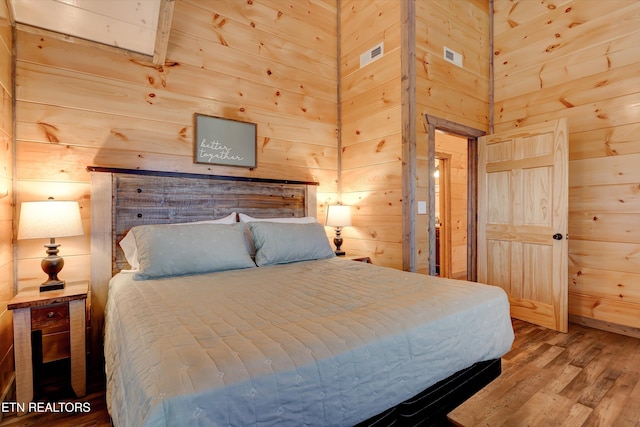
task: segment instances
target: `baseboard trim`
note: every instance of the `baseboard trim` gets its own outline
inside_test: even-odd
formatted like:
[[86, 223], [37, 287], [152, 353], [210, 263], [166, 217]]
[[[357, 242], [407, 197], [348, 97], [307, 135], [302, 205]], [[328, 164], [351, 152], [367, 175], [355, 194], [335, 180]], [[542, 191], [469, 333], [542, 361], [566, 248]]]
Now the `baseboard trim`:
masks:
[[593, 328], [628, 336], [636, 338], [640, 338], [640, 328], [626, 326], [591, 318], [574, 315], [569, 315], [569, 322], [572, 323]]

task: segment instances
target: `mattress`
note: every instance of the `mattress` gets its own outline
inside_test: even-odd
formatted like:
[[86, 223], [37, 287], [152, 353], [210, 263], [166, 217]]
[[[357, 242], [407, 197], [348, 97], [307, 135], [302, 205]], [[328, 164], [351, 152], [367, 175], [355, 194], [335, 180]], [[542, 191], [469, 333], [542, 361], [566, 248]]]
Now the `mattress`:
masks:
[[500, 288], [464, 281], [449, 280], [336, 258], [137, 282], [131, 273], [119, 273], [111, 279], [105, 317], [105, 351], [108, 409], [115, 426], [346, 426], [355, 424], [405, 400], [442, 379], [474, 363], [501, 357], [510, 349], [514, 338], [506, 293]]

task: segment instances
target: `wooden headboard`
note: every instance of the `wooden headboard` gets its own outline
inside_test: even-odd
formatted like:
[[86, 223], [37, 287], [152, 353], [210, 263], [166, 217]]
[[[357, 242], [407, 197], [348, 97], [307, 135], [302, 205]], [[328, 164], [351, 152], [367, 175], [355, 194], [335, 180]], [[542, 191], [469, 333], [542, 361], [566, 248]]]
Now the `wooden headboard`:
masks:
[[92, 167], [87, 167], [91, 174], [91, 270], [92, 354], [102, 354], [102, 328], [109, 281], [113, 275], [122, 269], [129, 267], [118, 244], [132, 226], [147, 224], [161, 224], [189, 222], [222, 218], [234, 212], [247, 214], [254, 217], [317, 216], [316, 189], [318, 183], [281, 180], [204, 175]]

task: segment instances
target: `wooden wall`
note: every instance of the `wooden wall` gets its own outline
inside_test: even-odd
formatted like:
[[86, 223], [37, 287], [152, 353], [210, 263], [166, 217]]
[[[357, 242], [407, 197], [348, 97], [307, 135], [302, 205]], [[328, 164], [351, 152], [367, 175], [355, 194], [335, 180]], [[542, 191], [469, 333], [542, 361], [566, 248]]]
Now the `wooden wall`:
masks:
[[[340, 64], [341, 104], [341, 167], [342, 203], [353, 206], [352, 213], [353, 227], [347, 227], [343, 230], [344, 248], [348, 255], [360, 254], [370, 256], [375, 264], [402, 268], [402, 171], [401, 150], [402, 134], [401, 124], [400, 1], [383, 1], [340, 0], [341, 51]], [[384, 55], [360, 69], [360, 55], [380, 43], [384, 41]]]
[[595, 2], [582, 0], [546, 2], [495, 0], [495, 130], [500, 131], [563, 117], [568, 117], [570, 153], [569, 181], [569, 311], [571, 320], [640, 334], [640, 216], [640, 48], [640, 2], [633, 0], [614, 0]]
[[[416, 46], [417, 140], [417, 199], [428, 201], [428, 193], [433, 170], [433, 166], [428, 162], [428, 126], [425, 118], [425, 114], [486, 132], [489, 126], [489, 6], [487, 0], [435, 0], [426, 2], [416, 0]], [[418, 271], [428, 272], [429, 234], [428, 215], [417, 215]], [[463, 55], [463, 68], [458, 67], [444, 60], [443, 51], [445, 46]], [[443, 146], [437, 146], [437, 151], [448, 150]], [[461, 149], [450, 147], [451, 152]], [[463, 271], [456, 267], [457, 272]]]
[[[309, 0], [290, 4], [274, 0], [237, 3], [220, 0], [176, 0], [166, 63], [160, 68], [143, 59], [73, 40], [67, 42], [48, 35], [19, 31], [17, 37], [16, 173], [18, 202], [51, 196], [80, 200], [87, 235], [61, 240], [67, 280], [89, 278], [89, 177], [84, 167], [91, 165], [320, 181], [318, 217], [323, 218], [325, 204], [338, 202], [338, 163], [341, 167], [341, 201], [354, 206], [353, 225], [344, 230], [346, 252], [371, 256], [376, 264], [402, 268], [402, 176], [401, 1], [339, 0], [340, 29], [336, 29], [337, 8], [335, 0]], [[495, 0], [495, 131], [562, 117], [569, 117], [571, 153], [570, 180], [570, 314], [639, 328], [640, 285], [639, 234], [633, 228], [640, 214], [637, 162], [640, 158], [638, 91], [640, 31], [637, 26], [640, 4], [634, 0], [538, 2]], [[426, 114], [482, 130], [489, 130], [489, 9], [488, 0], [416, 2], [417, 199], [426, 201], [432, 166], [428, 164]], [[192, 161], [193, 116], [195, 112], [258, 123], [258, 168], [254, 170], [196, 165]], [[27, 241], [18, 243], [17, 267], [21, 284], [40, 281], [41, 243]], [[417, 216], [418, 269], [428, 265], [428, 224], [425, 216]], [[384, 56], [360, 69], [359, 55], [383, 40]], [[443, 60], [444, 45], [464, 55], [463, 69]]]
[[[376, 1], [340, 0], [341, 26], [341, 101], [342, 145], [341, 170], [343, 203], [354, 205], [354, 226], [343, 230], [346, 252], [370, 255], [375, 263], [399, 268], [403, 267], [402, 230], [402, 132], [401, 89], [401, 1]], [[434, 0], [429, 2], [415, 1], [416, 50], [417, 200], [427, 200], [432, 167], [428, 164], [428, 129], [424, 115], [428, 114], [482, 130], [488, 129], [489, 75], [489, 14], [487, 1]], [[417, 271], [428, 271], [428, 215], [416, 216], [417, 230]], [[362, 68], [358, 65], [360, 54], [384, 41], [384, 56]], [[444, 45], [464, 54], [464, 68], [459, 68], [443, 60]]]
[[13, 296], [14, 289], [13, 234], [13, 145], [13, 99], [12, 52], [13, 38], [8, 6], [5, 1], [0, 1], [0, 401], [4, 400], [12, 381], [14, 371], [13, 344], [12, 313], [7, 310], [7, 303]]
[[[337, 75], [336, 7], [333, 0], [309, 0], [294, 8], [275, 0], [236, 3], [226, 1], [176, 0], [165, 66], [153, 66], [150, 61], [118, 50], [101, 49], [92, 44], [64, 41], [52, 36], [19, 31], [17, 37], [17, 180], [19, 201], [45, 198], [50, 196], [80, 200], [86, 232], [84, 237], [61, 239], [61, 254], [67, 260], [62, 275], [67, 279], [87, 279], [89, 275], [89, 175], [84, 168], [90, 165], [240, 176], [279, 178], [320, 182], [319, 201], [336, 192], [337, 170]], [[258, 168], [252, 169], [193, 164], [193, 116], [195, 112], [257, 123], [258, 135]], [[40, 243], [25, 241], [18, 244], [18, 274], [22, 285], [39, 280]]]
[[[231, 2], [223, 0], [176, 0], [165, 66], [153, 66], [151, 59], [73, 39], [65, 40], [52, 34], [22, 30], [17, 32], [16, 157], [18, 202], [54, 197], [80, 201], [85, 228], [85, 236], [60, 239], [60, 253], [65, 259], [65, 268], [59, 276], [67, 280], [89, 279], [90, 250], [90, 176], [85, 168], [89, 165], [112, 167], [311, 181], [318, 181], [318, 216], [323, 220], [325, 201], [335, 200], [337, 188], [337, 12], [335, 0], [310, 0], [291, 4], [275, 0], [257, 0], [250, 2]], [[257, 169], [193, 164], [193, 114], [198, 113], [257, 123]], [[44, 255], [41, 241], [19, 241], [17, 258], [19, 287], [41, 282], [40, 260]], [[105, 303], [100, 296], [92, 300], [94, 313], [100, 313]]]

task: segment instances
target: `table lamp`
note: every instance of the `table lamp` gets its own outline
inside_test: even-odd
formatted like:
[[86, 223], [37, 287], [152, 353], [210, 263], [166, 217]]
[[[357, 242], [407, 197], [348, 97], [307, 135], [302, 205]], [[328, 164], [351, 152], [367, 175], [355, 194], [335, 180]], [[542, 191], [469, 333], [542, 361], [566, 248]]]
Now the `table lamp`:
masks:
[[58, 279], [58, 273], [63, 269], [64, 259], [58, 255], [60, 244], [55, 243], [55, 238], [82, 235], [83, 231], [78, 202], [72, 201], [60, 201], [50, 198], [46, 201], [22, 202], [21, 208], [17, 239], [40, 239], [49, 238], [50, 242], [45, 244], [47, 256], [41, 262], [42, 269], [48, 275], [48, 279], [40, 287], [40, 292], [44, 292], [64, 288], [65, 282]]
[[345, 252], [340, 249], [343, 242], [341, 235], [341, 227], [347, 226], [351, 226], [351, 215], [350, 206], [340, 205], [330, 205], [327, 209], [326, 225], [336, 227], [336, 236], [334, 239], [334, 243], [336, 247], [335, 254], [339, 256], [344, 256]]

